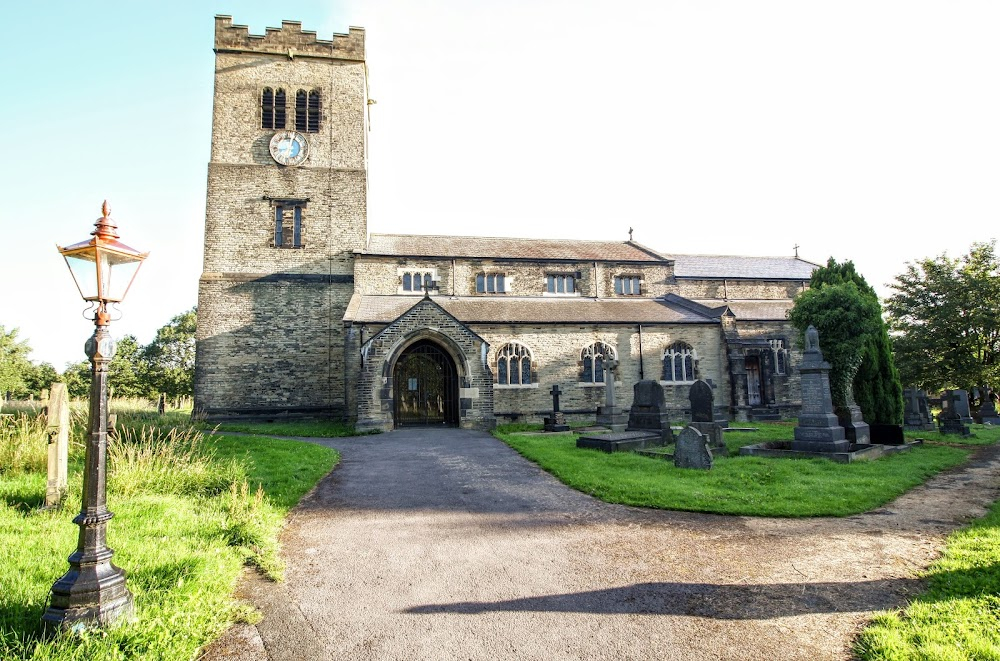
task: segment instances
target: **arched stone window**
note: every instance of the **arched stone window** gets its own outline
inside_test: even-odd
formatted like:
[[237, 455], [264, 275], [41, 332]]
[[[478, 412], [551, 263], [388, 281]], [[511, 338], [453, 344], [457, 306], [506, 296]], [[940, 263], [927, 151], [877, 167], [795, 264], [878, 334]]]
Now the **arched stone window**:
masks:
[[783, 375], [787, 373], [787, 350], [782, 339], [769, 339], [768, 341], [774, 356], [774, 374]]
[[695, 368], [697, 360], [697, 354], [691, 346], [683, 342], [675, 342], [665, 349], [663, 355], [663, 373], [662, 380], [670, 382], [693, 382], [695, 378]]
[[582, 368], [580, 381], [584, 383], [604, 383], [604, 363], [605, 359], [616, 359], [617, 357], [615, 349], [609, 345], [603, 342], [595, 342], [584, 349], [581, 354], [582, 362]]
[[269, 129], [284, 129], [286, 126], [286, 95], [283, 89], [274, 89], [267, 87], [263, 89], [261, 97], [261, 127]]
[[319, 132], [321, 103], [319, 90], [298, 90], [296, 94], [295, 110], [296, 116], [296, 129], [302, 132]]
[[531, 365], [531, 354], [527, 347], [517, 342], [511, 342], [501, 347], [497, 352], [497, 384], [502, 385], [528, 385], [532, 384]]

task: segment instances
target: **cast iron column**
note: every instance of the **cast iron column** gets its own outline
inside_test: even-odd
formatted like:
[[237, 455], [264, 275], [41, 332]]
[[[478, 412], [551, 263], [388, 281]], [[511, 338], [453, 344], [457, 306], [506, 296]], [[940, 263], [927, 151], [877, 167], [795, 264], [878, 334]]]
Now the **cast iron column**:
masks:
[[42, 618], [47, 628], [74, 628], [109, 625], [120, 617], [132, 615], [133, 601], [125, 581], [125, 572], [110, 561], [114, 551], [106, 545], [107, 522], [114, 516], [106, 507], [107, 450], [107, 387], [108, 367], [116, 348], [108, 330], [109, 316], [103, 303], [95, 316], [95, 333], [86, 343], [85, 351], [92, 364], [92, 379], [90, 395], [89, 432], [86, 444], [81, 513], [72, 520], [80, 526], [77, 550], [68, 557], [70, 569], [52, 586], [50, 604]]

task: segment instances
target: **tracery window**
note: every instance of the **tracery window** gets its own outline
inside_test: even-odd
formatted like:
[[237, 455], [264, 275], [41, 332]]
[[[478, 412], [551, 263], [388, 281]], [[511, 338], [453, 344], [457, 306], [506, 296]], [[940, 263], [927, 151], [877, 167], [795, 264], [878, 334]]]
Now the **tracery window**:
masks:
[[318, 132], [320, 123], [321, 99], [319, 90], [298, 90], [296, 93], [296, 102], [295, 107], [296, 119], [295, 121], [296, 129], [302, 132]]
[[517, 342], [511, 342], [501, 347], [497, 352], [497, 384], [502, 385], [528, 385], [532, 384], [531, 373], [531, 354], [527, 347]]
[[775, 374], [783, 375], [787, 373], [787, 350], [784, 345], [784, 340], [780, 339], [769, 339], [768, 341], [774, 356], [774, 370]]
[[476, 276], [476, 289], [477, 293], [504, 293], [507, 291], [506, 286], [506, 276], [502, 273], [481, 273]]
[[640, 276], [615, 276], [614, 281], [615, 293], [618, 295], [640, 295]]
[[684, 342], [676, 342], [665, 348], [663, 356], [663, 381], [678, 382], [693, 382], [695, 378], [695, 367], [697, 356], [693, 348]]
[[584, 383], [604, 383], [604, 363], [606, 359], [616, 359], [617, 357], [615, 349], [609, 345], [603, 342], [595, 342], [584, 349], [581, 354], [582, 362], [582, 369], [580, 381]]
[[269, 129], [284, 129], [286, 126], [286, 95], [284, 90], [279, 88], [277, 90], [267, 87], [263, 89], [261, 96], [261, 127]]

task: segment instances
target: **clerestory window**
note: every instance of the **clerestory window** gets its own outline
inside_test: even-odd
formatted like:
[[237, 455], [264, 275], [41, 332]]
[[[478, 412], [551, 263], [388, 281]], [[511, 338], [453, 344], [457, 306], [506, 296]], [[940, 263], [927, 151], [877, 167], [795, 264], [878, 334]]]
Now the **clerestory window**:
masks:
[[432, 290], [436, 289], [436, 280], [434, 270], [401, 269], [400, 272], [400, 291], [403, 293], [422, 293], [427, 289]]
[[603, 342], [595, 342], [584, 349], [581, 354], [582, 362], [582, 368], [580, 381], [584, 383], [604, 383], [604, 366], [605, 360], [612, 360], [617, 358], [615, 349], [609, 345]]
[[497, 352], [496, 371], [498, 385], [528, 385], [532, 384], [531, 363], [531, 354], [527, 347], [517, 342], [511, 342], [501, 347]]
[[507, 290], [506, 274], [498, 273], [481, 273], [476, 276], [476, 291], [481, 294], [486, 293], [505, 293]]
[[640, 295], [640, 276], [615, 276], [614, 281], [615, 293], [618, 295]]
[[675, 342], [665, 349], [663, 355], [663, 369], [662, 380], [670, 382], [692, 382], [696, 379], [695, 371], [697, 356], [693, 348], [684, 342]]
[[267, 87], [263, 89], [261, 96], [261, 127], [269, 129], [284, 129], [286, 126], [286, 95], [283, 89], [274, 89]]
[[572, 274], [547, 274], [547, 292], [550, 294], [572, 294], [576, 292], [576, 277]]

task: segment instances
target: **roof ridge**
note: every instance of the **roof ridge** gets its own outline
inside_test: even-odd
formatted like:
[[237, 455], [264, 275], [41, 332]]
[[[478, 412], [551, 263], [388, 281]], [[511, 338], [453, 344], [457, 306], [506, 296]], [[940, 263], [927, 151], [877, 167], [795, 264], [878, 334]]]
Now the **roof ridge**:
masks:
[[655, 252], [633, 241], [602, 240], [586, 239], [560, 238], [542, 238], [502, 236], [471, 236], [455, 235], [425, 234], [383, 233], [370, 233], [370, 237], [380, 236], [391, 237], [414, 237], [431, 238], [487, 240], [511, 240], [534, 241], [547, 241], [604, 244], [610, 243], [626, 245], [632, 245], [638, 248], [649, 251]]

